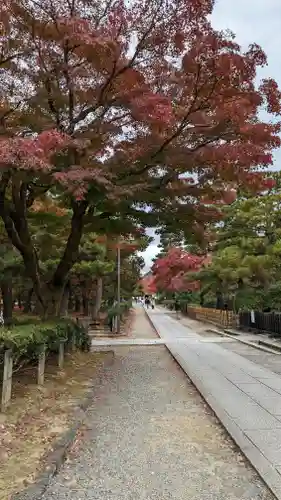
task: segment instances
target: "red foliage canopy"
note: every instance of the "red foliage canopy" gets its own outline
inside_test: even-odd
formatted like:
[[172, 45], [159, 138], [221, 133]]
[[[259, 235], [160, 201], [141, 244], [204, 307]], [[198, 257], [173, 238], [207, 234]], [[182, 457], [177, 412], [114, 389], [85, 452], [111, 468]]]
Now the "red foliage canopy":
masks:
[[271, 165], [273, 149], [280, 146], [279, 123], [265, 123], [260, 121], [259, 111], [261, 106], [273, 115], [280, 115], [280, 92], [275, 81], [269, 78], [256, 87], [256, 69], [266, 64], [266, 56], [260, 47], [254, 44], [244, 53], [232, 36], [212, 30], [209, 20], [215, 0], [99, 0], [3, 0], [0, 7], [1, 35], [0, 46], [0, 212], [9, 238], [22, 255], [35, 292], [42, 302], [40, 271], [35, 247], [28, 230], [28, 210], [42, 194], [53, 188], [72, 211], [73, 217], [65, 250], [50, 282], [53, 288], [62, 287], [75, 260], [86, 221], [98, 222], [108, 214], [114, 221], [128, 213], [127, 219], [146, 224], [150, 207], [149, 225], [161, 227], [173, 224], [182, 231], [201, 229], [205, 222], [218, 217], [219, 206], [204, 203], [204, 199], [221, 199], [221, 191], [249, 181], [249, 174], [258, 167]]
[[140, 248], [140, 243], [141, 242], [136, 239], [132, 239], [131, 235], [128, 235], [126, 239], [126, 237], [116, 237], [115, 239], [106, 235], [100, 235], [96, 237], [95, 241], [100, 244], [106, 246], [108, 249], [117, 251], [118, 247], [119, 249], [128, 253], [133, 253]]
[[[229, 182], [247, 182], [247, 173], [257, 165], [268, 166], [272, 161], [272, 148], [280, 146], [279, 125], [261, 123], [256, 117], [261, 104], [271, 113], [280, 113], [280, 92], [274, 79], [264, 80], [257, 90], [254, 83], [257, 67], [266, 64], [266, 57], [260, 47], [253, 45], [244, 54], [233, 39], [213, 30], [207, 20], [213, 8], [213, 0], [169, 0], [103, 1], [90, 3], [86, 0], [12, 0], [5, 0], [0, 10], [2, 28], [0, 65], [2, 69], [0, 96], [1, 112], [1, 144], [0, 167], [43, 174], [74, 194], [77, 199], [84, 197], [90, 185], [99, 186], [110, 200], [120, 200], [126, 194], [143, 200], [149, 186], [155, 187], [157, 181], [152, 174], [159, 165], [163, 168], [164, 178], [161, 183], [164, 199], [175, 200], [177, 196], [193, 198], [194, 213], [209, 211], [202, 202], [202, 194], [208, 195]], [[64, 162], [51, 161], [57, 149], [68, 150]], [[191, 173], [190, 182], [179, 180], [179, 174]], [[26, 132], [40, 135], [34, 138], [26, 137]], [[175, 202], [172, 208], [180, 209]]]
[[151, 274], [149, 274], [145, 276], [140, 280], [139, 284], [145, 294], [152, 295], [156, 293], [157, 292], [157, 288], [155, 284], [155, 279], [153, 275]]
[[199, 288], [199, 283], [193, 280], [188, 280], [188, 272], [197, 272], [206, 260], [206, 258], [197, 256], [189, 253], [180, 248], [171, 248], [164, 257], [158, 258], [154, 264], [152, 270], [154, 277], [154, 281], [155, 285], [159, 291], [182, 291], [195, 290]]

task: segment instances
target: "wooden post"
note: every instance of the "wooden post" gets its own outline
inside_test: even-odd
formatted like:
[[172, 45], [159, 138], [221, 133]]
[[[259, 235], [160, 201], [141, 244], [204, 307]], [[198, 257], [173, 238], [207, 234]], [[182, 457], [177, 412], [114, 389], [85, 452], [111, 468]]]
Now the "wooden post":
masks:
[[74, 351], [76, 350], [76, 334], [74, 333], [72, 334], [71, 343], [71, 350]]
[[44, 381], [45, 365], [46, 352], [45, 345], [42, 345], [40, 351], [38, 359], [38, 377], [37, 381], [38, 385], [44, 385]]
[[2, 394], [1, 407], [1, 411], [4, 412], [9, 405], [10, 404], [12, 388], [12, 379], [13, 363], [12, 350], [10, 349], [5, 351], [4, 358], [4, 369], [3, 373]]
[[59, 344], [59, 348], [58, 365], [61, 370], [62, 369], [64, 364], [64, 343], [62, 340]]

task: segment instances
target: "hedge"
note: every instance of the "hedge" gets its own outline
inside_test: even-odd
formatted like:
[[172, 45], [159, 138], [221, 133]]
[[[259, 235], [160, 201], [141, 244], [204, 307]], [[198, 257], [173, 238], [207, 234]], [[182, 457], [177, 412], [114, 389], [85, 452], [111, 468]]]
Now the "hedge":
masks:
[[43, 345], [45, 345], [46, 353], [51, 352], [57, 352], [59, 347], [59, 342], [71, 342], [75, 334], [77, 344], [79, 344], [80, 348], [85, 350], [89, 349], [89, 339], [85, 329], [81, 326], [70, 320], [60, 320], [57, 322], [53, 322], [26, 324], [18, 325], [7, 328], [0, 328], [0, 366], [3, 362], [3, 357], [5, 349], [12, 349], [13, 353], [13, 360], [15, 365], [22, 365], [31, 363], [38, 359], [38, 355]]

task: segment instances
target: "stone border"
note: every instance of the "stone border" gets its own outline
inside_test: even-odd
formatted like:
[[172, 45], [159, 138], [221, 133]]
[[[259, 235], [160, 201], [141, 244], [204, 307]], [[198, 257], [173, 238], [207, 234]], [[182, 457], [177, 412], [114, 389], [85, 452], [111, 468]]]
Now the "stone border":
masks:
[[[78, 431], [82, 426], [85, 419], [77, 414], [79, 411], [86, 412], [87, 410], [93, 402], [93, 390], [96, 388], [94, 384], [82, 402], [78, 404], [76, 411], [77, 417], [75, 422], [54, 444], [51, 451], [46, 453], [43, 457], [43, 462], [45, 462], [44, 469], [40, 472], [35, 480], [35, 482], [22, 491], [12, 495], [11, 500], [39, 500], [45, 492], [51, 479], [57, 474], [67, 458], [67, 454], [74, 442]], [[110, 351], [111, 356], [106, 356], [105, 360], [101, 363], [96, 373], [96, 376], [93, 380], [94, 383], [98, 382], [102, 379], [103, 371], [110, 367], [114, 360], [114, 352]]]
[[[162, 338], [154, 324], [148, 313], [147, 309], [143, 306], [142, 306], [145, 313], [146, 317], [148, 320], [151, 326], [159, 338]], [[166, 345], [166, 349], [167, 348], [169, 352], [170, 352], [168, 348], [167, 347]]]
[[270, 354], [281, 355], [281, 346], [277, 346], [275, 350], [274, 344], [265, 342], [258, 340], [258, 343], [253, 342], [239, 337], [239, 334], [234, 335], [236, 334], [229, 333], [229, 331], [227, 330], [219, 331], [215, 329], [208, 329], [207, 331], [214, 333], [223, 337], [229, 338], [235, 341], [239, 342], [255, 349], [270, 353]]

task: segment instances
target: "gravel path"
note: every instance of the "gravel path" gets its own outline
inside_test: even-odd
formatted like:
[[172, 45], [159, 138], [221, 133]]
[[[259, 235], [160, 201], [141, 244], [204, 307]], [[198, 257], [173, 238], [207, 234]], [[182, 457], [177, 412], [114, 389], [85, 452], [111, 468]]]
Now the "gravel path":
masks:
[[[273, 500], [272, 496], [240, 454], [180, 368], [163, 346], [151, 347], [122, 347], [115, 357], [115, 361], [105, 374], [100, 386], [96, 391], [92, 406], [87, 415], [87, 429], [59, 474], [54, 478], [44, 496], [45, 500], [185, 500]], [[142, 337], [144, 331], [154, 334], [142, 310], [137, 310], [135, 333]]]

